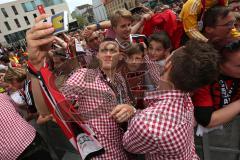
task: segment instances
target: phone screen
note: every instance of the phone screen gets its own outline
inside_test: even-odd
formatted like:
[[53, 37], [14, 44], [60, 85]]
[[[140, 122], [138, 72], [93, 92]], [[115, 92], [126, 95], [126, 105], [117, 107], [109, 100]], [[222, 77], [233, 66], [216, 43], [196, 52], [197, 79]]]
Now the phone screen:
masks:
[[51, 17], [51, 21], [55, 30], [55, 32], [58, 32], [64, 30], [64, 14], [62, 11], [61, 13], [54, 15]]

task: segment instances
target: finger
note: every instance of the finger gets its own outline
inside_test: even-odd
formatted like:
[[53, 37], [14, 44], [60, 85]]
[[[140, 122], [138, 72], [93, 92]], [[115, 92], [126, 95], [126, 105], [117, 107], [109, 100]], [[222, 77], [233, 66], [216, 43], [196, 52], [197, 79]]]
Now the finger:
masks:
[[65, 41], [69, 41], [70, 39], [69, 35], [68, 37], [65, 33], [63, 33], [64, 39]]
[[[37, 40], [42, 38], [47, 37], [53, 33], [54, 32], [54, 28], [53, 27], [46, 29], [42, 30], [38, 30], [29, 35], [29, 39], [33, 40]], [[53, 35], [54, 39], [55, 39], [55, 38]]]
[[117, 118], [117, 122], [121, 123], [127, 121], [129, 117], [128, 114], [127, 115], [126, 113], [121, 116], [122, 117]]
[[174, 54], [169, 54], [171, 55], [167, 56], [166, 61], [166, 63], [170, 62], [173, 55]]
[[49, 14], [42, 14], [38, 16], [35, 18], [35, 23], [37, 23], [41, 21], [42, 21], [50, 16]]
[[122, 110], [118, 112], [115, 116], [117, 118], [119, 118], [127, 114], [127, 110], [123, 108]]
[[113, 110], [110, 115], [113, 117], [114, 116], [119, 112], [121, 111], [122, 107], [120, 106], [116, 106]]
[[54, 41], [54, 36], [50, 36], [52, 37], [48, 37], [43, 39], [35, 40], [33, 40], [31, 45], [29, 44], [31, 47], [36, 47], [49, 44], [52, 43], [53, 39]]
[[41, 22], [37, 23], [29, 30], [31, 34], [32, 33], [33, 33], [38, 30], [42, 30], [50, 28], [53, 26], [52, 23], [46, 23], [48, 22], [44, 23], [39, 23]]
[[165, 64], [164, 68], [166, 69], [164, 70], [169, 70], [171, 68], [172, 64], [172, 62], [170, 60], [169, 62]]

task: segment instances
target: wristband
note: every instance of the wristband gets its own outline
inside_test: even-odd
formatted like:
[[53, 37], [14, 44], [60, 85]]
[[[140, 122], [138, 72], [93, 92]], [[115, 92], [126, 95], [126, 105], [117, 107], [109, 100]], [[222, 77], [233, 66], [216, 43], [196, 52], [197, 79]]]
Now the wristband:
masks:
[[97, 30], [101, 29], [101, 27], [99, 23], [96, 23], [96, 26]]

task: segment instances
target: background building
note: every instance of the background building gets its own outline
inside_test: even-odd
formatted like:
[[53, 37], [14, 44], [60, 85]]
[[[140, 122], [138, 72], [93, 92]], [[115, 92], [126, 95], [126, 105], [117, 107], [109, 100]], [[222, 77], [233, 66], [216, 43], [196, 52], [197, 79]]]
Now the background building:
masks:
[[105, 20], [109, 19], [107, 17], [107, 15], [106, 10], [104, 5], [103, 4], [101, 0], [92, 0], [93, 9], [94, 15], [96, 22], [99, 22]]
[[[46, 13], [54, 15], [56, 13], [60, 12], [64, 10], [69, 11], [68, 6], [64, 0], [17, 0], [12, 2], [1, 4], [0, 5], [0, 20], [1, 18], [0, 25], [0, 43], [4, 45], [11, 45], [15, 47], [21, 45], [25, 45], [25, 36], [26, 32], [34, 23], [34, 18], [38, 16], [38, 14], [37, 5], [42, 4], [45, 8]], [[69, 17], [70, 22], [72, 22], [73, 21], [71, 17]]]
[[84, 27], [88, 25], [96, 22], [94, 18], [93, 6], [89, 4], [85, 4], [83, 5], [77, 6], [75, 10], [71, 13], [72, 17], [72, 18], [76, 19], [76, 20], [78, 24], [79, 28], [83, 29]]
[[110, 15], [111, 17], [111, 15], [115, 10], [124, 8], [129, 9], [133, 8], [134, 6], [135, 8], [135, 0], [102, 0], [103, 3], [106, 9], [108, 18]]
[[93, 23], [94, 21], [94, 19], [93, 6], [89, 4], [86, 4], [76, 7], [76, 12], [86, 18], [89, 23]]

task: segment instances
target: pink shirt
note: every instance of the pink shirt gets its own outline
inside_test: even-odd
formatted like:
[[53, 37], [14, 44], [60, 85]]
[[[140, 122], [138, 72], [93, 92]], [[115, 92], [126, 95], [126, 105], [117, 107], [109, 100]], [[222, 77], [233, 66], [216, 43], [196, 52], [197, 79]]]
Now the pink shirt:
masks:
[[124, 135], [123, 140], [123, 144], [126, 150], [132, 153], [146, 154], [145, 155], [146, 160], [199, 160], [199, 158], [195, 152], [194, 137], [194, 120], [193, 111], [194, 107], [188, 94], [177, 90], [170, 91], [158, 91], [148, 92], [144, 101], [148, 104], [148, 108], [139, 113], [135, 115], [130, 124], [127, 131]]
[[[78, 107], [78, 113], [80, 117], [84, 119], [84, 122], [88, 124], [93, 130], [96, 135], [97, 139], [105, 149], [105, 153], [95, 157], [90, 160], [127, 160], [127, 154], [124, 149], [122, 145], [122, 141], [123, 131], [119, 123], [117, 123], [114, 119], [110, 117], [110, 113], [114, 108], [118, 104], [116, 95], [113, 90], [109, 85], [105, 83], [103, 75], [99, 69], [79, 69], [67, 80], [65, 84], [61, 89], [61, 90], [66, 98], [71, 101], [75, 101], [75, 106]], [[122, 103], [130, 103], [129, 98], [127, 95], [127, 90], [125, 82], [122, 76], [115, 74], [114, 80], [117, 84], [119, 89], [122, 89], [121, 94], [122, 99]]]
[[34, 128], [23, 119], [16, 111], [13, 105], [10, 100], [9, 96], [5, 94], [0, 94], [0, 160], [14, 160], [27, 148], [30, 143], [34, 140], [36, 132]]

